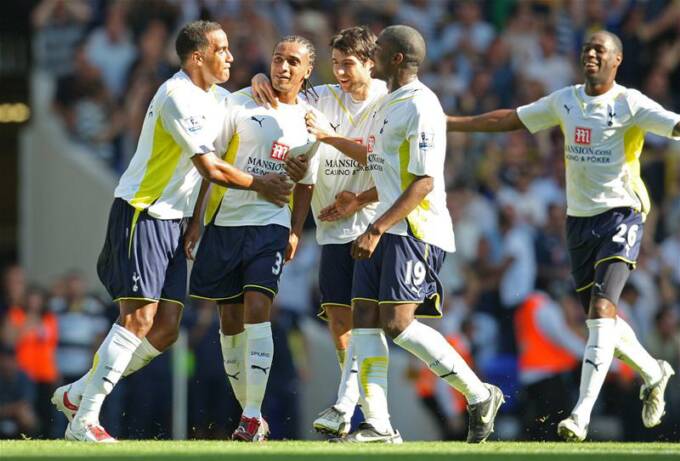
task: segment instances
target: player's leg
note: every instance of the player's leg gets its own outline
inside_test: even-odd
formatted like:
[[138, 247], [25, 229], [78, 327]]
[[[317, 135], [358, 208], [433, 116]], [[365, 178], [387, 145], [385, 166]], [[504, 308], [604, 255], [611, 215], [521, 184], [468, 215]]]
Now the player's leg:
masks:
[[383, 262], [384, 246], [381, 240], [370, 259], [356, 261], [353, 274], [352, 291], [353, 326], [349, 348], [356, 361], [363, 412], [365, 421], [356, 430], [345, 437], [331, 440], [333, 442], [362, 442], [401, 443], [401, 435], [391, 427], [387, 401], [389, 350], [384, 333], [380, 327], [378, 304], [380, 289], [380, 275]]
[[119, 380], [130, 361], [134, 352], [151, 328], [158, 303], [141, 300], [120, 300], [120, 316], [119, 323], [114, 324], [94, 356], [93, 363], [78, 409], [66, 431], [66, 438], [72, 440], [99, 442], [107, 442], [114, 441], [99, 424], [99, 414], [103, 403], [106, 397], [113, 389]]
[[246, 341], [245, 346], [245, 369], [247, 385], [245, 403], [241, 420], [238, 427], [231, 437], [235, 440], [256, 442], [264, 440], [269, 436], [268, 424], [262, 416], [261, 409], [270, 375], [274, 351], [270, 314], [273, 299], [277, 292], [280, 275], [283, 268], [283, 260], [289, 237], [289, 229], [279, 225], [253, 226], [245, 228], [246, 235], [243, 256], [244, 325]]
[[[580, 441], [585, 438], [592, 410], [615, 353], [641, 372], [644, 378], [654, 384], [654, 397], [645, 399], [643, 394], [643, 420], [646, 424], [658, 424], [663, 413], [663, 392], [669, 377], [673, 372], [671, 368], [657, 362], [642, 348], [629, 325], [616, 314], [616, 305], [639, 252], [642, 235], [642, 222], [640, 214], [629, 209], [618, 209], [590, 218], [568, 218], [568, 235], [571, 234], [570, 249], [572, 260], [572, 272], [576, 281], [582, 302], [588, 299], [583, 292], [587, 290], [590, 294], [587, 324], [589, 335], [583, 360], [579, 399], [570, 417], [558, 424], [558, 433], [567, 440]], [[589, 246], [597, 251], [590, 251], [587, 256], [571, 248], [576, 234], [583, 234], [592, 240], [592, 235], [601, 235], [600, 239]], [[588, 262], [593, 260], [592, 266], [588, 268]]]
[[354, 265], [354, 261], [351, 256], [351, 244], [322, 245], [319, 275], [319, 286], [321, 294], [321, 312], [318, 316], [328, 321], [329, 330], [334, 343], [341, 372], [336, 401], [333, 405], [322, 411], [313, 423], [314, 430], [331, 435], [340, 436], [346, 435], [350, 428], [351, 418], [360, 397], [358, 379], [358, 370], [354, 356], [350, 349], [350, 343], [352, 324], [351, 294]]
[[424, 362], [432, 372], [464, 395], [467, 401], [470, 414], [468, 442], [477, 443], [484, 441], [492, 432], [496, 413], [504, 400], [501, 390], [495, 386], [484, 384], [440, 332], [416, 320], [414, 316], [418, 304], [390, 304], [380, 305], [381, 323], [386, 334], [392, 338], [396, 344], [410, 352]]
[[387, 236], [392, 242], [387, 251], [386, 262], [391, 271], [383, 271], [381, 285], [380, 322], [387, 335], [393, 338], [396, 344], [410, 352], [423, 361], [434, 373], [460, 392], [466, 397], [470, 414], [468, 438], [468, 442], [477, 443], [485, 440], [492, 433], [495, 416], [504, 399], [501, 391], [497, 387], [484, 384], [469, 367], [463, 359], [438, 331], [416, 320], [415, 315], [441, 316], [440, 301], [443, 293], [437, 274], [443, 262], [444, 254], [442, 250], [411, 237]]
[[220, 342], [225, 372], [230, 383], [235, 396], [242, 410], [245, 406], [246, 402], [247, 377], [246, 374], [246, 361], [245, 357], [246, 349], [246, 336], [244, 328], [244, 307], [243, 303], [229, 303], [222, 301], [218, 304], [218, 310], [220, 321]]

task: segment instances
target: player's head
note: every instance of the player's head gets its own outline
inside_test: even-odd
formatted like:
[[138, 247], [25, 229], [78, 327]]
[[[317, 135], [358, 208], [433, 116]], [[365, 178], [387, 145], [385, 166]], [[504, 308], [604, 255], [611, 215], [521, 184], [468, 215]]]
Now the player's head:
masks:
[[272, 86], [276, 92], [283, 93], [293, 93], [297, 94], [300, 90], [307, 91], [310, 86], [309, 81], [313, 68], [315, 60], [315, 48], [309, 40], [301, 36], [295, 35], [291, 35], [283, 38], [275, 45], [271, 62], [270, 74]]
[[227, 36], [219, 23], [208, 21], [195, 21], [186, 25], [180, 30], [175, 44], [177, 53], [183, 69], [192, 73], [196, 71], [202, 80], [210, 85], [227, 81], [230, 75], [230, 66], [234, 59], [230, 52]]
[[409, 26], [403, 25], [394, 25], [384, 29], [377, 38], [375, 51], [373, 56], [375, 64], [373, 72], [373, 77], [386, 80], [391, 76], [395, 76], [397, 72], [405, 70], [413, 74], [417, 74], [419, 67], [425, 59], [426, 51], [426, 45], [423, 36], [415, 29]]
[[592, 85], [597, 85], [614, 81], [618, 68], [622, 61], [623, 57], [622, 43], [618, 36], [608, 31], [597, 31], [588, 36], [582, 47], [581, 54], [581, 64], [586, 81]]
[[332, 67], [333, 73], [342, 90], [350, 93], [359, 87], [364, 86], [370, 81], [374, 63], [371, 57], [375, 48], [376, 36], [365, 26], [357, 26], [344, 29], [332, 37], [330, 42]]

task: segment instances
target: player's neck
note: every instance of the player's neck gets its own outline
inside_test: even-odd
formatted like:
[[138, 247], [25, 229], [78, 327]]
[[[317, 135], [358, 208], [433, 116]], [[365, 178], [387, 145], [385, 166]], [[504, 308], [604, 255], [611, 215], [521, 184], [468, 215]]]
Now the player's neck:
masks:
[[364, 101], [368, 98], [370, 89], [370, 85], [371, 81], [369, 81], [361, 85], [359, 85], [350, 92], [351, 98], [355, 101]]
[[393, 92], [404, 86], [409, 84], [416, 80], [417, 80], [417, 73], [409, 72], [404, 71], [404, 69], [400, 69], [397, 73], [389, 77], [387, 81], [388, 92]]
[[300, 90], [284, 92], [280, 92], [275, 90], [274, 92], [280, 103], [292, 105], [297, 103], [297, 98]]
[[213, 83], [205, 80], [198, 69], [182, 68], [181, 70], [186, 74], [193, 83], [204, 91], [208, 91], [213, 84]]
[[597, 82], [590, 82], [586, 81], [585, 87], [585, 91], [586, 95], [593, 97], [602, 95], [606, 93], [613, 88], [614, 84], [613, 79], [612, 81], [602, 82], [603, 83]]

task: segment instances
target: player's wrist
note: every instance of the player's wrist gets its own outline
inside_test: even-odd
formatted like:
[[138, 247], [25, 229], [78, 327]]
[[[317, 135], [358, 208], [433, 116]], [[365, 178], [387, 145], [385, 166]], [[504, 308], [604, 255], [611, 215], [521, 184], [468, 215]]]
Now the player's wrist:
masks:
[[381, 237], [385, 230], [382, 227], [377, 221], [376, 223], [372, 223], [368, 225], [366, 232], [371, 235], [374, 236]]

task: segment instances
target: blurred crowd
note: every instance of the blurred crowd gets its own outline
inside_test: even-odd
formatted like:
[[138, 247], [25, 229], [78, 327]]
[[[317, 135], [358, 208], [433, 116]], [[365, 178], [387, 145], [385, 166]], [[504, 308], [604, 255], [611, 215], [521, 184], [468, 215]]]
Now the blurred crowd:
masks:
[[[680, 112], [680, 2], [669, 0], [458, 1], [432, 0], [149, 0], [131, 1], [41, 0], [33, 11], [35, 67], [56, 80], [53, 110], [67, 132], [115, 172], [123, 172], [134, 150], [145, 110], [157, 87], [177, 69], [173, 36], [184, 23], [201, 18], [219, 21], [227, 33], [235, 60], [227, 87], [231, 91], [247, 86], [253, 74], [267, 71], [273, 45], [280, 36], [293, 33], [309, 37], [317, 46], [316, 83], [332, 82], [327, 45], [335, 30], [365, 23], [377, 32], [388, 24], [403, 23], [416, 27], [427, 39], [428, 59], [420, 78], [437, 93], [447, 114], [474, 114], [502, 107], [514, 107], [581, 80], [578, 59], [579, 44], [588, 31], [605, 28], [621, 36], [625, 55], [616, 81], [637, 88], [672, 111]], [[448, 294], [444, 320], [435, 324], [474, 365], [486, 381], [498, 384], [512, 397], [504, 411], [520, 423], [515, 438], [551, 439], [559, 412], [574, 404], [585, 334], [583, 313], [570, 278], [564, 231], [565, 212], [563, 142], [559, 129], [532, 136], [525, 132], [501, 134], [450, 134], [445, 174], [458, 251], [447, 259], [441, 276]], [[21, 267], [11, 266], [5, 271], [0, 383], [13, 382], [0, 393], [0, 434], [11, 414], [15, 430], [59, 437], [48, 400], [55, 385], [87, 371], [89, 358], [116, 313], [107, 302], [87, 294], [77, 273], [67, 274], [48, 289], [27, 287]], [[639, 263], [622, 295], [619, 309], [652, 355], [680, 369], [680, 147], [664, 139], [648, 135], [642, 157], [642, 173], [654, 206], [647, 219]], [[270, 411], [290, 420], [297, 418], [296, 383], [306, 377], [298, 320], [314, 316], [318, 301], [315, 292], [318, 247], [310, 233], [296, 259], [284, 269], [278, 302], [276, 359], [282, 378], [269, 387], [287, 398], [270, 397]], [[218, 405], [192, 401], [190, 419], [194, 437], [226, 435], [227, 414], [238, 415], [221, 367], [215, 315], [212, 306], [200, 304], [185, 310], [189, 344], [195, 359], [189, 366], [193, 385], [226, 399]], [[597, 410], [601, 437], [680, 440], [680, 386], [671, 382], [667, 417], [660, 429], [643, 430], [639, 419], [638, 378], [625, 365], [616, 362]], [[160, 404], [152, 422], [138, 409], [169, 396], [169, 359], [165, 356], [118, 387], [143, 391], [116, 391], [121, 397], [106, 405], [130, 409], [107, 417], [118, 418], [120, 431], [110, 421], [106, 427], [120, 436], [167, 436], [167, 429], [153, 429], [171, 409]], [[434, 385], [415, 363], [411, 374], [415, 394], [442, 424], [442, 438], [458, 438], [465, 424], [460, 398]], [[543, 335], [567, 351], [546, 375], [525, 366], [525, 311], [542, 308], [550, 320]], [[153, 372], [166, 391], [151, 392], [144, 382]], [[288, 434], [281, 423], [279, 437], [297, 437], [294, 423]]]

